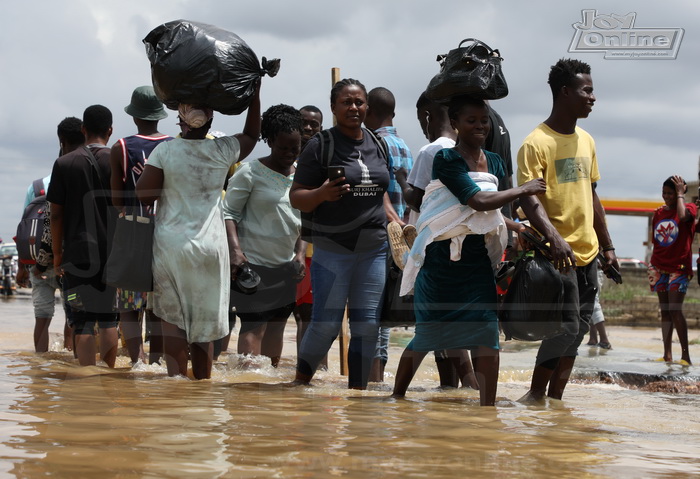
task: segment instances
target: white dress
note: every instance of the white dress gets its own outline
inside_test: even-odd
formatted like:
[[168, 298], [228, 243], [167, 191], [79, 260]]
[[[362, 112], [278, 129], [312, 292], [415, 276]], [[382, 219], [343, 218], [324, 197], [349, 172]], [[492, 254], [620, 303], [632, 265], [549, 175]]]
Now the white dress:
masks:
[[229, 332], [228, 321], [230, 278], [229, 255], [222, 208], [222, 189], [230, 166], [237, 161], [240, 151], [238, 140], [234, 137], [224, 137], [216, 139], [188, 140], [179, 138], [159, 144], [148, 159], [148, 165], [161, 169], [164, 176], [163, 190], [157, 205], [153, 252], [154, 289], [151, 299], [154, 315], [186, 331], [188, 342], [209, 342], [223, 337]]

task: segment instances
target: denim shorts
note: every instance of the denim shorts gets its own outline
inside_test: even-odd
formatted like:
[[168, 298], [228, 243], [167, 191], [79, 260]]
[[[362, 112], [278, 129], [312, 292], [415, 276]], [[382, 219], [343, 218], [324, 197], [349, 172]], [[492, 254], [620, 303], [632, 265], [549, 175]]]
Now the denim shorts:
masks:
[[35, 318], [51, 318], [55, 315], [56, 293], [56, 289], [60, 290], [53, 268], [48, 268], [42, 275], [34, 275], [34, 267], [31, 268], [32, 298]]
[[676, 291], [682, 293], [686, 293], [690, 280], [690, 276], [683, 272], [678, 271], [672, 272], [668, 272], [662, 271], [653, 266], [649, 266], [648, 271], [648, 278], [651, 292], [671, 292]]

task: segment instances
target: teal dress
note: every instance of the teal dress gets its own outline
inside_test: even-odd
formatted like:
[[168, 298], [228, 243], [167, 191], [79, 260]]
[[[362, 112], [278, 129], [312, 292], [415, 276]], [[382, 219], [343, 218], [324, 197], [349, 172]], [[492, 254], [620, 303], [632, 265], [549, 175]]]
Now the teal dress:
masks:
[[[416, 279], [414, 287], [414, 304], [416, 319], [415, 336], [407, 348], [417, 351], [430, 351], [448, 349], [471, 349], [481, 346], [499, 349], [499, 330], [496, 312], [497, 295], [494, 277], [483, 235], [468, 235], [463, 242], [460, 261], [450, 261], [450, 240], [435, 241], [427, 246], [424, 263]], [[433, 179], [439, 179], [464, 205], [480, 189], [469, 176], [469, 168], [460, 155], [452, 149], [443, 149], [435, 156], [433, 168]], [[503, 160], [495, 153], [485, 152], [488, 166], [488, 171], [499, 179], [499, 184], [504, 184], [506, 175]]]

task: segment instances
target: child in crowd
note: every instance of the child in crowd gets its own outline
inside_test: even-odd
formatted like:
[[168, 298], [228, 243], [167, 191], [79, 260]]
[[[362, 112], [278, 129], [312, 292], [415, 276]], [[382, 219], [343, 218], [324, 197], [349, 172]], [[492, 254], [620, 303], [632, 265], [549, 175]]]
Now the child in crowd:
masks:
[[675, 327], [681, 347], [681, 358], [679, 364], [689, 367], [690, 363], [687, 323], [682, 310], [682, 306], [689, 282], [692, 277], [692, 242], [695, 231], [695, 219], [697, 215], [697, 208], [695, 204], [685, 202], [686, 183], [681, 176], [673, 175], [663, 182], [662, 195], [665, 205], [657, 209], [653, 218], [653, 250], [648, 274], [651, 291], [657, 293], [661, 312], [664, 354], [658, 361], [672, 362], [672, 335]]

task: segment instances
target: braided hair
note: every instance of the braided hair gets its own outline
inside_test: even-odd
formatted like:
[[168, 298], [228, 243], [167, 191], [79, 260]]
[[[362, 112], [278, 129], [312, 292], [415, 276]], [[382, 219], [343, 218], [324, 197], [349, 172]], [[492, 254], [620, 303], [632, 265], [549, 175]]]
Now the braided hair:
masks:
[[297, 130], [301, 135], [302, 129], [302, 115], [297, 109], [291, 106], [283, 104], [279, 104], [270, 107], [263, 113], [261, 125], [261, 138], [269, 145], [276, 137], [280, 133], [291, 133]]
[[367, 91], [364, 85], [358, 80], [349, 78], [338, 81], [334, 84], [331, 90], [330, 98], [331, 104], [335, 104], [334, 103], [337, 97], [342, 89], [348, 86], [358, 86], [364, 93], [367, 99]]

